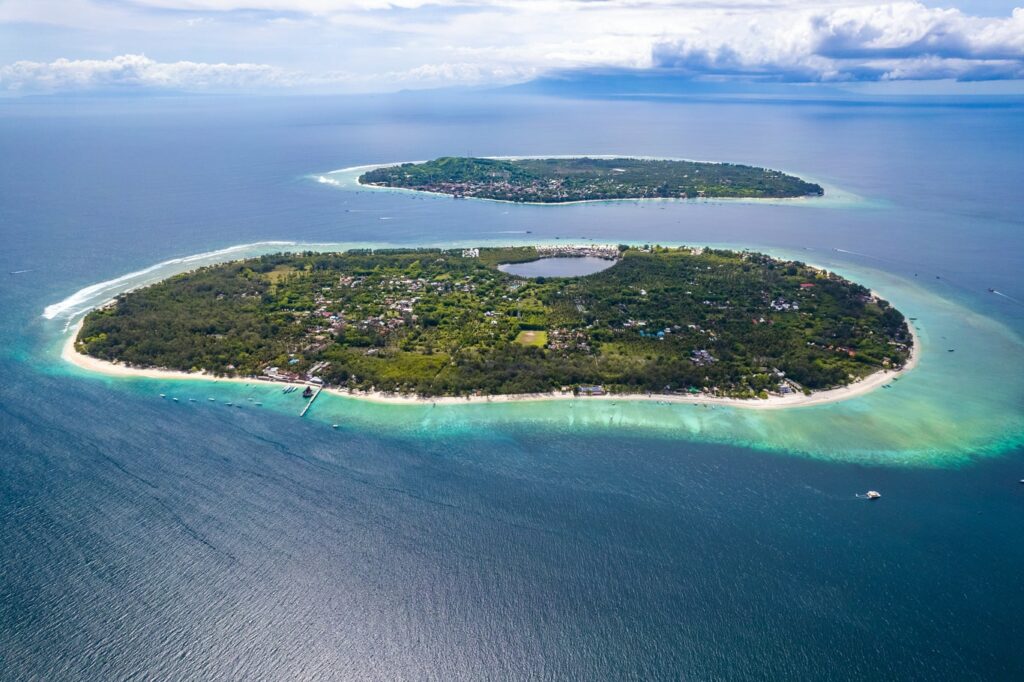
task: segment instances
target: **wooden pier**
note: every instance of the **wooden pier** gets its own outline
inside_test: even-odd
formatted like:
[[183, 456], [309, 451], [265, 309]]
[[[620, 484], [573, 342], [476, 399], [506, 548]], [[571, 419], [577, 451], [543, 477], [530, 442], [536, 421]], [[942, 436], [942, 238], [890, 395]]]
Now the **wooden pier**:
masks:
[[314, 394], [310, 398], [308, 402], [303, 409], [300, 414], [300, 418], [304, 416], [318, 396], [323, 389], [323, 385], [318, 386]]

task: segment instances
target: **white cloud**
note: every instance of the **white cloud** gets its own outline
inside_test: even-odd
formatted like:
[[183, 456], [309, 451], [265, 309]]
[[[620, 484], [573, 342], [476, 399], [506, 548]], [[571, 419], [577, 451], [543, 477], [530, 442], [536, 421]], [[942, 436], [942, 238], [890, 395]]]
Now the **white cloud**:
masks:
[[828, 81], [957, 78], [962, 80], [1024, 78], [1024, 10], [1016, 8], [1008, 18], [971, 17], [955, 9], [936, 9], [914, 2], [798, 12], [775, 18], [767, 17], [740, 27], [721, 26], [698, 35], [655, 43], [652, 54], [655, 66], [673, 68], [696, 75], [749, 76], [793, 80]]
[[253, 91], [271, 88], [292, 88], [319, 89], [340, 85], [352, 85], [370, 90], [377, 81], [401, 87], [414, 86], [426, 87], [459, 84], [467, 85], [486, 83], [523, 81], [539, 74], [536, 69], [466, 63], [423, 64], [409, 69], [369, 75], [338, 71], [311, 73], [285, 70], [264, 64], [216, 64], [185, 61], [161, 63], [142, 55], [122, 55], [106, 60], [79, 60], [59, 59], [49, 63], [22, 61], [0, 67], [0, 91], [16, 92], [93, 91], [112, 91], [130, 89], [202, 91]]
[[[13, 54], [9, 66], [0, 66], [0, 90], [19, 91], [140, 87], [213, 90], [276, 88], [371, 90], [520, 81], [552, 71], [611, 68], [667, 70], [691, 78], [746, 78], [798, 81], [888, 81], [910, 79], [1024, 79], [1024, 8], [1002, 17], [974, 17], [954, 8], [932, 8], [918, 2], [880, 3], [876, 0], [441, 0], [106, 0], [0, 0], [0, 29], [9, 25], [19, 38], [37, 30], [51, 40], [58, 25], [61, 44], [27, 55], [0, 46], [0, 59]], [[53, 59], [97, 54], [99, 59]], [[46, 45], [46, 40], [22, 40], [21, 44]], [[160, 60], [138, 56], [144, 51]]]
[[123, 55], [107, 60], [79, 60], [59, 59], [49, 63], [20, 61], [0, 68], [0, 89], [19, 92], [86, 90], [100, 90], [137, 88], [203, 90], [222, 90], [255, 89], [267, 87], [286, 87], [296, 84], [300, 77], [271, 66], [262, 64], [217, 64], [182, 61], [170, 63], [160, 63], [141, 55]]
[[484, 83], [500, 83], [526, 80], [540, 74], [537, 68], [508, 66], [492, 66], [473, 63], [441, 63], [439, 64], [425, 64], [405, 71], [391, 72], [381, 75], [385, 80], [395, 82], [438, 85], [458, 84], [465, 85], [472, 85]]

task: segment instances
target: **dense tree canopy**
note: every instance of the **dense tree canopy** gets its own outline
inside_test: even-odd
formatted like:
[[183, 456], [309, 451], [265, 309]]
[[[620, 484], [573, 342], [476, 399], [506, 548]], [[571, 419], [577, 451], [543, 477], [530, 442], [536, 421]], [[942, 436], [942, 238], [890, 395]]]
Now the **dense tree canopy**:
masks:
[[774, 170], [735, 164], [624, 158], [585, 158], [505, 160], [458, 157], [443, 157], [429, 162], [385, 167], [366, 172], [360, 178], [361, 183], [443, 193], [459, 197], [471, 197], [526, 202], [554, 203], [576, 201], [639, 198], [683, 198], [712, 197], [753, 198], [784, 198], [824, 194], [820, 186]]
[[319, 377], [328, 384], [433, 395], [496, 394], [546, 391], [593, 384], [615, 392], [682, 392], [695, 390], [749, 397], [779, 390], [815, 390], [837, 386], [885, 367], [899, 367], [909, 356], [911, 338], [902, 314], [858, 285], [798, 262], [784, 262], [757, 253], [681, 248], [622, 248], [620, 260], [610, 269], [586, 277], [528, 280], [499, 272], [496, 263], [536, 259], [534, 247], [464, 251], [402, 250], [280, 254], [203, 268], [118, 297], [114, 304], [87, 315], [77, 345], [86, 354], [131, 365], [246, 376]]

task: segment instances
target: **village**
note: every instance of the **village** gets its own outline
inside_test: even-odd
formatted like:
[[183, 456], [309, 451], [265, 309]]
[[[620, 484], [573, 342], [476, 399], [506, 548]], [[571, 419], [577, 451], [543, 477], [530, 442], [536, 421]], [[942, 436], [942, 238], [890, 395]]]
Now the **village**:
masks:
[[[341, 254], [284, 254], [197, 271], [189, 276], [204, 282], [193, 290], [210, 292], [203, 308], [226, 332], [204, 336], [203, 341], [129, 348], [135, 365], [144, 363], [143, 349], [158, 348], [160, 364], [285, 382], [420, 395], [499, 395], [570, 390], [584, 396], [608, 393], [694, 394], [739, 397], [807, 392], [843, 385], [877, 370], [901, 367], [912, 343], [901, 315], [862, 287], [796, 262], [779, 262], [762, 255], [709, 249], [565, 243], [510, 247], [360, 251]], [[497, 266], [549, 258], [585, 258], [612, 260], [614, 266], [585, 277], [527, 277], [505, 273]], [[84, 348], [121, 347], [116, 327], [131, 317], [97, 315], [95, 332], [86, 327]], [[168, 308], [167, 319], [189, 319], [180, 307], [189, 297], [162, 293], [178, 283], [176, 279], [141, 292], [154, 297], [144, 309]], [[232, 337], [231, 327], [276, 330], [270, 335]], [[128, 294], [128, 304], [141, 294]]]
[[449, 195], [457, 199], [478, 198], [515, 202], [556, 203], [626, 199], [678, 199], [720, 197], [774, 198], [823, 195], [824, 191], [820, 186], [774, 170], [743, 165], [669, 160], [622, 158], [493, 159], [465, 157], [444, 157], [423, 163], [409, 163], [372, 169], [362, 174], [359, 179], [360, 184], [376, 187], [393, 187]]

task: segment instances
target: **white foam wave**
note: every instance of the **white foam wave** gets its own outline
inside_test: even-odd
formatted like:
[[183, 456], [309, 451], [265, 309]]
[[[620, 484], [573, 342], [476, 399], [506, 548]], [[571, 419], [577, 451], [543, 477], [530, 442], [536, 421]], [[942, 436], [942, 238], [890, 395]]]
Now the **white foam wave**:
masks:
[[367, 171], [379, 168], [410, 163], [418, 164], [428, 162], [425, 160], [419, 160], [417, 161], [401, 161], [384, 163], [368, 164], [343, 168], [332, 170], [327, 172], [328, 175], [343, 173], [352, 173], [358, 171]]
[[[289, 241], [266, 241], [239, 245], [217, 250], [167, 260], [137, 271], [82, 288], [61, 301], [47, 306], [41, 315], [47, 319], [63, 318], [70, 319], [96, 306], [100, 302], [116, 293], [121, 293], [146, 283], [148, 275], [171, 266], [201, 262], [205, 260], [215, 260], [234, 253], [264, 246], [286, 246], [296, 244]], [[130, 282], [134, 284], [125, 289]]]

